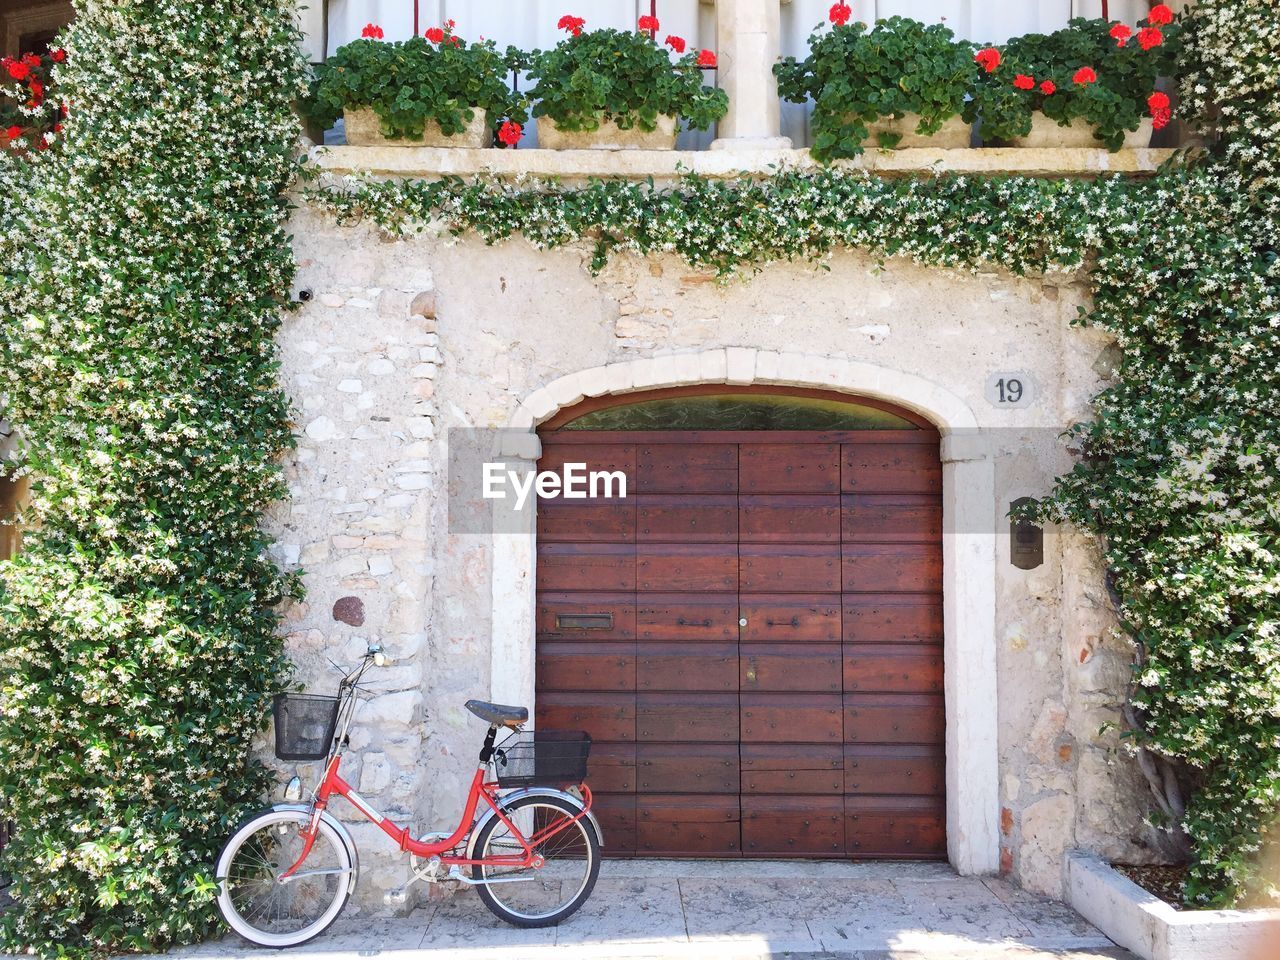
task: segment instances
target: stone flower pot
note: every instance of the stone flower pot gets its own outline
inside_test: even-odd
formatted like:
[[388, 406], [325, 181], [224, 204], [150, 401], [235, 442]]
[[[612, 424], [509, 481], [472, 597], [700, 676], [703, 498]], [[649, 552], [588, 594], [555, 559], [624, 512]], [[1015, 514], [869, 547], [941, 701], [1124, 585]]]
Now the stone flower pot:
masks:
[[628, 130], [621, 129], [612, 121], [603, 121], [595, 131], [565, 131], [558, 128], [553, 120], [547, 117], [538, 117], [537, 122], [538, 144], [540, 148], [556, 150], [584, 149], [599, 150], [674, 150], [678, 133], [677, 117], [669, 115], [660, 115], [657, 119], [657, 128], [652, 131], [645, 131], [637, 125]]
[[879, 148], [877, 133], [898, 133], [903, 135], [896, 149], [915, 148], [956, 149], [968, 148], [971, 144], [971, 127], [959, 116], [948, 118], [937, 132], [931, 135], [922, 135], [915, 132], [922, 118], [919, 114], [907, 113], [902, 118], [882, 117], [866, 124], [869, 135], [863, 146], [867, 148]]
[[493, 132], [488, 123], [487, 110], [473, 108], [473, 118], [461, 134], [450, 136], [443, 134], [438, 123], [433, 120], [428, 120], [420, 137], [396, 139], [384, 137], [381, 132], [379, 118], [372, 108], [344, 109], [344, 122], [347, 144], [365, 146], [473, 148], [483, 148], [491, 145]]
[[[1033, 114], [1031, 131], [1027, 136], [1013, 138], [1009, 141], [1011, 146], [1037, 148], [1099, 148], [1105, 146], [1094, 136], [1093, 125], [1081, 118], [1074, 119], [1070, 125], [1062, 126], [1038, 111]], [[1141, 121], [1138, 130], [1126, 134], [1123, 146], [1128, 150], [1150, 146], [1153, 129], [1152, 122], [1149, 118]]]
[[1138, 130], [1125, 133], [1124, 149], [1135, 149], [1146, 148], [1150, 146], [1154, 130], [1153, 121], [1149, 118], [1145, 118], [1140, 121]]

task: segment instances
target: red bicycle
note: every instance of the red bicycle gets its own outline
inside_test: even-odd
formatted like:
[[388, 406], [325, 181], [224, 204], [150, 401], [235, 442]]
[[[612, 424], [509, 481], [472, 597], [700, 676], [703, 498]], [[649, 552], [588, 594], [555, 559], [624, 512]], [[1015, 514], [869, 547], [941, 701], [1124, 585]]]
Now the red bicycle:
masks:
[[[216, 864], [220, 911], [233, 930], [256, 945], [279, 948], [299, 945], [322, 933], [338, 916], [358, 882], [358, 852], [349, 831], [326, 810], [332, 796], [340, 794], [410, 856], [411, 880], [430, 883], [453, 882], [475, 887], [486, 906], [498, 917], [520, 928], [556, 925], [578, 910], [591, 894], [599, 873], [602, 836], [584, 780], [591, 741], [584, 732], [523, 731], [528, 709], [472, 700], [465, 707], [489, 726], [458, 827], [451, 833], [429, 834], [418, 839], [383, 816], [342, 779], [339, 771], [359, 697], [360, 681], [370, 667], [388, 662], [376, 645], [340, 683], [337, 697], [280, 694], [274, 704], [277, 757], [287, 760], [325, 760], [324, 775], [309, 803], [279, 804], [246, 820], [226, 843]], [[510, 732], [500, 742], [499, 730]]]

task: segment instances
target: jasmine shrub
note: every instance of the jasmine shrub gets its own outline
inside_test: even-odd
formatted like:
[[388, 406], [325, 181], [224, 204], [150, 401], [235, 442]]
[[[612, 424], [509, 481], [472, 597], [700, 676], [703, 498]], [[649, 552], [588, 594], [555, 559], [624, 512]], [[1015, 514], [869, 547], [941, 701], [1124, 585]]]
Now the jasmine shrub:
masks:
[[272, 607], [295, 588], [266, 556], [261, 513], [284, 492], [276, 460], [292, 440], [285, 400], [277, 385], [273, 338], [293, 273], [282, 194], [295, 172], [296, 125], [290, 105], [306, 91], [290, 3], [283, 0], [123, 0], [80, 4], [56, 75], [72, 108], [62, 148], [24, 159], [0, 152], [0, 364], [0, 404], [26, 440], [22, 460], [5, 468], [30, 472], [34, 484], [22, 554], [0, 567], [0, 793], [16, 831], [2, 858], [15, 902], [0, 921], [5, 948], [58, 956], [158, 948], [199, 939], [214, 929], [213, 856], [242, 813], [260, 804], [269, 782], [249, 753], [286, 668]]

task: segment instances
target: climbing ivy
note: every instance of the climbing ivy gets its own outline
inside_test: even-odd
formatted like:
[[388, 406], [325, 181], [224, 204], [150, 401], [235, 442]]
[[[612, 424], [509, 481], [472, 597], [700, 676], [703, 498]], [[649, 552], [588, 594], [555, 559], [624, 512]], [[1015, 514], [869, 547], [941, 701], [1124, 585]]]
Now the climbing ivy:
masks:
[[1100, 536], [1122, 628], [1134, 644], [1135, 667], [1127, 715], [1132, 752], [1152, 785], [1152, 819], [1186, 844], [1192, 861], [1183, 896], [1191, 905], [1219, 905], [1275, 894], [1255, 865], [1280, 810], [1280, 263], [1276, 226], [1280, 204], [1280, 40], [1260, 0], [1201, 0], [1185, 23], [1181, 115], [1195, 117], [1211, 148], [1168, 164], [1155, 179], [1078, 181], [954, 175], [891, 181], [850, 170], [791, 171], [752, 181], [685, 178], [672, 189], [611, 180], [576, 188], [489, 178], [416, 182], [340, 178], [312, 187], [309, 199], [344, 222], [365, 218], [395, 232], [425, 229], [428, 223], [497, 243], [518, 233], [542, 249], [582, 242], [593, 245], [592, 270], [602, 269], [613, 252], [672, 253], [726, 276], [781, 260], [825, 261], [837, 248], [856, 247], [940, 267], [975, 269], [996, 265], [1018, 274], [1087, 267], [1094, 299], [1079, 319], [1112, 332], [1123, 355], [1116, 383], [1096, 400], [1096, 418], [1074, 429], [1085, 456], [1047, 497], [1038, 515], [1075, 524]]
[[68, 52], [54, 76], [71, 108], [60, 149], [23, 156], [0, 154], [0, 410], [22, 433], [21, 458], [5, 469], [30, 473], [33, 485], [22, 554], [0, 566], [0, 783], [4, 817], [15, 825], [0, 868], [15, 879], [0, 925], [5, 948], [55, 956], [151, 949], [200, 939], [215, 929], [212, 858], [241, 815], [261, 803], [270, 781], [249, 753], [286, 668], [272, 607], [294, 588], [266, 556], [263, 510], [285, 492], [276, 460], [292, 440], [285, 399], [277, 385], [274, 339], [294, 269], [284, 226], [298, 132], [290, 104], [305, 91], [291, 4], [285, 0], [120, 0], [78, 4], [78, 18], [59, 42]]

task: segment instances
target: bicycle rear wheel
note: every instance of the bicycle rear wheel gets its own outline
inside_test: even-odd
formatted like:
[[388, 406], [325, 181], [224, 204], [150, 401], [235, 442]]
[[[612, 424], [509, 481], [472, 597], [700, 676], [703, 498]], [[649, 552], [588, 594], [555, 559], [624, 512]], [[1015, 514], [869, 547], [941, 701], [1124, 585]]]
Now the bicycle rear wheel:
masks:
[[[591, 894], [600, 870], [600, 843], [593, 825], [586, 817], [570, 823], [582, 810], [573, 802], [553, 796], [525, 796], [503, 805], [503, 813], [527, 838], [533, 832], [565, 827], [534, 849], [543, 859], [543, 866], [525, 868], [478, 865], [473, 867], [473, 879], [499, 881], [476, 888], [481, 900], [499, 918], [517, 927], [544, 927], [558, 924], [578, 910]], [[475, 846], [478, 858], [521, 854], [524, 848], [501, 820], [495, 817], [482, 827]]]
[[268, 810], [245, 823], [228, 841], [218, 859], [216, 873], [220, 887], [218, 904], [224, 918], [235, 932], [256, 945], [279, 948], [298, 945], [320, 934], [336, 919], [348, 899], [355, 865], [346, 844], [331, 825], [322, 820], [312, 851], [294, 876], [283, 882], [276, 878], [297, 860], [304, 846], [303, 830], [310, 824], [310, 814], [299, 810]]

